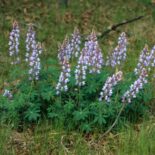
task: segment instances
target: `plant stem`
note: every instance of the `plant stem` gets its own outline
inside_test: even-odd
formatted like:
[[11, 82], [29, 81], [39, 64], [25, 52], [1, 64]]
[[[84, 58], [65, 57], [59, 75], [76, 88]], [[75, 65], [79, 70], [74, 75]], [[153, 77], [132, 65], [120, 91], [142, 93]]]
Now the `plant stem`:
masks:
[[115, 120], [108, 130], [102, 135], [101, 135], [99, 139], [101, 139], [107, 135], [114, 127], [117, 123], [120, 116], [125, 107], [126, 104], [124, 102]]

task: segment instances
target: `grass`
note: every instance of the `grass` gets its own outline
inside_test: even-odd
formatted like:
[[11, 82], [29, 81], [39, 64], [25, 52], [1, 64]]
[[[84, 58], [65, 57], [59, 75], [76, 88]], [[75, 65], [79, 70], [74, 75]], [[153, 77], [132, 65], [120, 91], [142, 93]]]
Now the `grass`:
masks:
[[81, 133], [72, 132], [68, 133], [61, 130], [61, 128], [55, 129], [49, 124], [47, 122], [36, 127], [34, 131], [30, 130], [33, 128], [28, 129], [21, 133], [19, 133], [15, 130], [11, 130], [10, 127], [2, 126], [0, 132], [0, 154], [13, 155], [19, 154], [26, 155], [40, 155], [71, 154], [69, 155], [76, 154], [80, 154], [85, 155], [89, 154], [91, 155], [95, 154], [95, 155], [99, 154], [106, 155], [154, 155], [155, 149], [155, 120], [150, 120], [133, 126], [131, 124], [120, 132], [116, 134], [110, 133], [105, 139], [97, 140], [100, 135], [99, 133], [95, 133], [84, 135]]
[[[16, 19], [19, 22], [22, 34], [26, 35], [27, 24], [31, 22], [36, 25], [37, 37], [39, 41], [43, 43], [44, 51], [42, 59], [45, 64], [48, 57], [55, 58], [57, 57], [57, 44], [63, 40], [66, 34], [71, 34], [76, 25], [80, 29], [81, 33], [85, 35], [91, 32], [92, 28], [95, 28], [98, 34], [102, 33], [104, 31], [110, 26], [116, 23], [122, 22], [125, 19], [130, 19], [141, 15], [145, 15], [145, 18], [134, 23], [128, 24], [119, 28], [100, 40], [100, 44], [103, 50], [104, 57], [106, 56], [110, 50], [114, 48], [116, 44], [116, 40], [120, 32], [124, 31], [127, 33], [129, 40], [127, 61], [124, 65], [123, 69], [125, 72], [132, 71], [136, 65], [138, 58], [140, 52], [146, 43], [151, 47], [155, 44], [154, 38], [155, 34], [155, 25], [153, 5], [145, 0], [126, 0], [126, 3], [122, 0], [113, 1], [107, 0], [102, 1], [100, 0], [90, 0], [86, 1], [82, 0], [70, 1], [68, 8], [59, 5], [56, 0], [48, 0], [44, 1], [32, 0], [27, 0], [19, 1], [16, 0], [12, 1], [1, 1], [0, 18], [0, 65], [0, 93], [4, 88], [5, 84], [11, 81], [9, 74], [11, 70], [8, 57], [8, 38], [11, 27], [12, 21]], [[155, 149], [155, 125], [154, 118], [148, 122], [147, 121], [139, 125], [135, 126], [130, 125], [119, 133], [115, 135], [110, 133], [106, 138], [101, 141], [96, 141], [96, 140], [100, 133], [94, 133], [90, 135], [83, 135], [80, 133], [67, 133], [59, 129], [53, 129], [48, 123], [39, 125], [32, 133], [31, 129], [27, 130], [22, 133], [12, 130], [10, 126], [1, 125], [0, 130], [0, 154], [12, 155], [19, 154], [42, 154], [40, 155], [48, 154], [91, 154], [120, 155], [154, 155]], [[23, 47], [21, 47], [20, 56], [22, 57], [25, 52]], [[22, 45], [24, 42], [24, 37], [22, 37]], [[154, 107], [154, 103], [150, 104]]]

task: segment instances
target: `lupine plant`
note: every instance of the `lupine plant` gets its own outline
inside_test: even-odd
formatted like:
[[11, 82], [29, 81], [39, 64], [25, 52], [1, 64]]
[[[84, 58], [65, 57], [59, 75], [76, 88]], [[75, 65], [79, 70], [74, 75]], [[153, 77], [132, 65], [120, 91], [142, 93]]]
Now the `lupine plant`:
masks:
[[122, 102], [125, 103], [131, 103], [131, 101], [134, 97], [135, 99], [137, 94], [138, 94], [141, 89], [143, 89], [144, 84], [146, 84], [148, 82], [147, 79], [148, 76], [147, 71], [144, 67], [141, 71], [141, 72], [137, 80], [131, 85], [129, 90], [125, 92], [122, 98]]
[[117, 85], [118, 82], [122, 80], [122, 75], [123, 75], [122, 71], [120, 71], [118, 72], [110, 77], [109, 76], [105, 83], [103, 87], [101, 92], [100, 93], [99, 101], [102, 101], [103, 99], [107, 102], [110, 102], [111, 101], [110, 98], [112, 95], [113, 91], [113, 87], [116, 85]]
[[117, 66], [115, 65], [120, 65], [121, 63], [122, 62], [126, 60], [127, 44], [127, 40], [125, 32], [121, 33], [121, 34], [118, 39], [118, 44], [112, 52], [111, 55], [108, 56], [107, 59], [106, 65], [113, 67]]
[[[61, 71], [57, 85], [56, 83], [59, 72], [57, 65], [59, 64], [52, 59], [46, 61], [48, 68], [41, 67], [40, 56], [42, 52], [42, 45], [36, 41], [35, 32], [31, 24], [27, 33], [25, 44], [26, 42], [26, 58], [24, 58], [28, 64], [27, 66], [29, 70], [29, 80], [23, 77], [18, 83], [12, 84], [8, 84], [9, 89], [13, 91], [13, 96], [10, 90], [5, 90], [4, 94], [0, 96], [0, 119], [4, 117], [7, 122], [11, 117], [16, 121], [27, 123], [33, 123], [46, 117], [51, 120], [53, 125], [57, 125], [59, 122], [67, 130], [80, 130], [84, 132], [89, 132], [96, 130], [105, 131], [111, 123], [111, 122], [115, 120], [122, 105], [121, 103], [133, 103], [133, 104], [128, 104], [124, 110], [126, 115], [123, 114], [119, 121], [129, 118], [126, 112], [128, 108], [134, 105], [134, 98], [139, 102], [139, 105], [144, 106], [140, 103], [145, 99], [136, 97], [136, 96], [140, 90], [143, 97], [145, 94], [145, 89], [150, 89], [153, 87], [143, 87], [146, 82], [147, 84], [147, 71], [144, 66], [140, 71], [140, 74], [138, 78], [130, 87], [130, 88], [127, 92], [126, 89], [130, 83], [127, 82], [132, 82], [133, 76], [129, 78], [124, 73], [124, 80], [122, 80], [123, 73], [120, 71], [113, 74], [113, 69], [107, 68], [103, 65], [105, 64], [102, 54], [102, 51], [100, 47], [94, 29], [92, 32], [87, 38], [84, 43], [84, 47], [82, 48], [81, 38], [79, 32], [76, 28], [71, 36], [72, 37], [66, 37], [62, 44], [59, 46], [58, 61], [61, 66]], [[126, 51], [127, 41], [125, 33], [122, 33], [118, 40], [118, 45], [108, 59], [108, 65], [114, 67], [121, 64], [126, 58]], [[11, 56], [14, 55], [15, 50], [19, 51], [18, 46], [19, 44], [15, 42], [19, 40], [19, 35], [13, 35], [18, 32], [18, 24], [14, 23], [14, 31], [10, 33], [10, 46]], [[154, 47], [149, 55], [151, 58], [151, 65], [154, 65]], [[30, 80], [34, 80], [34, 84], [30, 85]], [[106, 102], [110, 104], [101, 104], [101, 101]], [[117, 98], [115, 95], [114, 91], [117, 91]], [[75, 73], [75, 78], [70, 75]], [[77, 86], [81, 88], [77, 92]], [[142, 59], [140, 63], [145, 63]], [[147, 98], [150, 100], [151, 96]], [[77, 62], [75, 58], [75, 57], [77, 57]]]
[[17, 21], [14, 21], [13, 26], [13, 28], [11, 32], [10, 31], [9, 42], [9, 52], [10, 58], [11, 56], [13, 60], [12, 60], [11, 64], [15, 64], [19, 63], [20, 59], [19, 58], [19, 42], [20, 32], [19, 27]]

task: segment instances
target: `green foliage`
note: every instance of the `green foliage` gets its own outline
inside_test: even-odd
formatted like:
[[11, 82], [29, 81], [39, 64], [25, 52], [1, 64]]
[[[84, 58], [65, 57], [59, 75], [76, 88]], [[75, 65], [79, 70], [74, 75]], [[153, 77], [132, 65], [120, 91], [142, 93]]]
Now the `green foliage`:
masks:
[[[108, 76], [113, 75], [113, 70], [103, 68], [101, 74], [88, 74], [87, 78], [86, 85], [80, 88], [75, 85], [74, 72], [72, 72], [71, 81], [69, 85], [69, 89], [67, 93], [62, 93], [58, 96], [55, 89], [56, 84], [59, 74], [57, 67], [52, 67], [56, 65], [56, 61], [49, 59], [44, 66], [41, 73], [40, 80], [31, 82], [27, 79], [27, 75], [16, 84], [16, 88], [12, 85], [8, 89], [12, 90], [13, 94], [13, 99], [8, 99], [5, 97], [1, 96], [0, 109], [1, 120], [4, 122], [12, 122], [13, 125], [22, 124], [36, 123], [40, 120], [45, 118], [50, 119], [53, 125], [58, 126], [61, 124], [64, 129], [68, 131], [73, 130], [78, 130], [84, 132], [92, 132], [98, 130], [102, 132], [108, 129], [115, 120], [120, 110], [122, 105], [121, 101], [121, 97], [133, 82], [136, 78], [133, 73], [128, 73], [124, 75], [123, 81], [118, 84], [113, 90], [113, 94], [111, 98], [111, 103], [106, 103], [105, 101], [99, 102], [98, 100], [100, 91]], [[124, 120], [132, 122], [135, 122], [140, 119], [145, 115], [148, 110], [148, 106], [146, 105], [152, 98], [151, 84], [147, 84], [144, 88], [138, 95], [136, 99], [134, 99], [132, 103], [127, 105], [118, 121], [119, 123], [117, 126], [121, 125]], [[45, 66], [48, 64], [48, 67]]]

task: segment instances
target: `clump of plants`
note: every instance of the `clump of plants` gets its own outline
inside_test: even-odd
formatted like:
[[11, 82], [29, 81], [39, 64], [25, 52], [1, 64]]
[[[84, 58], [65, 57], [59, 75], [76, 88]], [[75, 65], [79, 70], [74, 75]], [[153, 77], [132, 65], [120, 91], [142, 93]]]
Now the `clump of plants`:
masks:
[[25, 53], [20, 55], [20, 36], [21, 36], [18, 23], [14, 21], [13, 25], [13, 29], [10, 34], [9, 49], [9, 53], [11, 62], [10, 66], [12, 70], [10, 73], [10, 79], [7, 85], [4, 85], [3, 89], [3, 93], [0, 97], [0, 115], [1, 121], [7, 122], [11, 122], [18, 125], [36, 123], [46, 118], [55, 126], [61, 126], [67, 130], [79, 130], [83, 132], [91, 132], [98, 130], [102, 132], [108, 130], [110, 126], [114, 124], [116, 126], [123, 125], [124, 121], [136, 121], [143, 117], [148, 110], [148, 103], [152, 98], [152, 89], [150, 79], [152, 76], [152, 68], [154, 68], [155, 56], [154, 46], [150, 53], [146, 45], [140, 55], [139, 61], [133, 72], [127, 73], [121, 69], [127, 58], [127, 49], [128, 43], [126, 33], [124, 32], [119, 35], [117, 46], [109, 54], [106, 59], [103, 57], [102, 50], [99, 44], [95, 30], [92, 30], [91, 34], [84, 38], [83, 39], [77, 27], [72, 34], [64, 39], [63, 43], [59, 45], [58, 52], [58, 58], [57, 60], [50, 58], [44, 61], [42, 55], [44, 51], [42, 44], [37, 41], [35, 30], [32, 24], [30, 24], [25, 38]]

